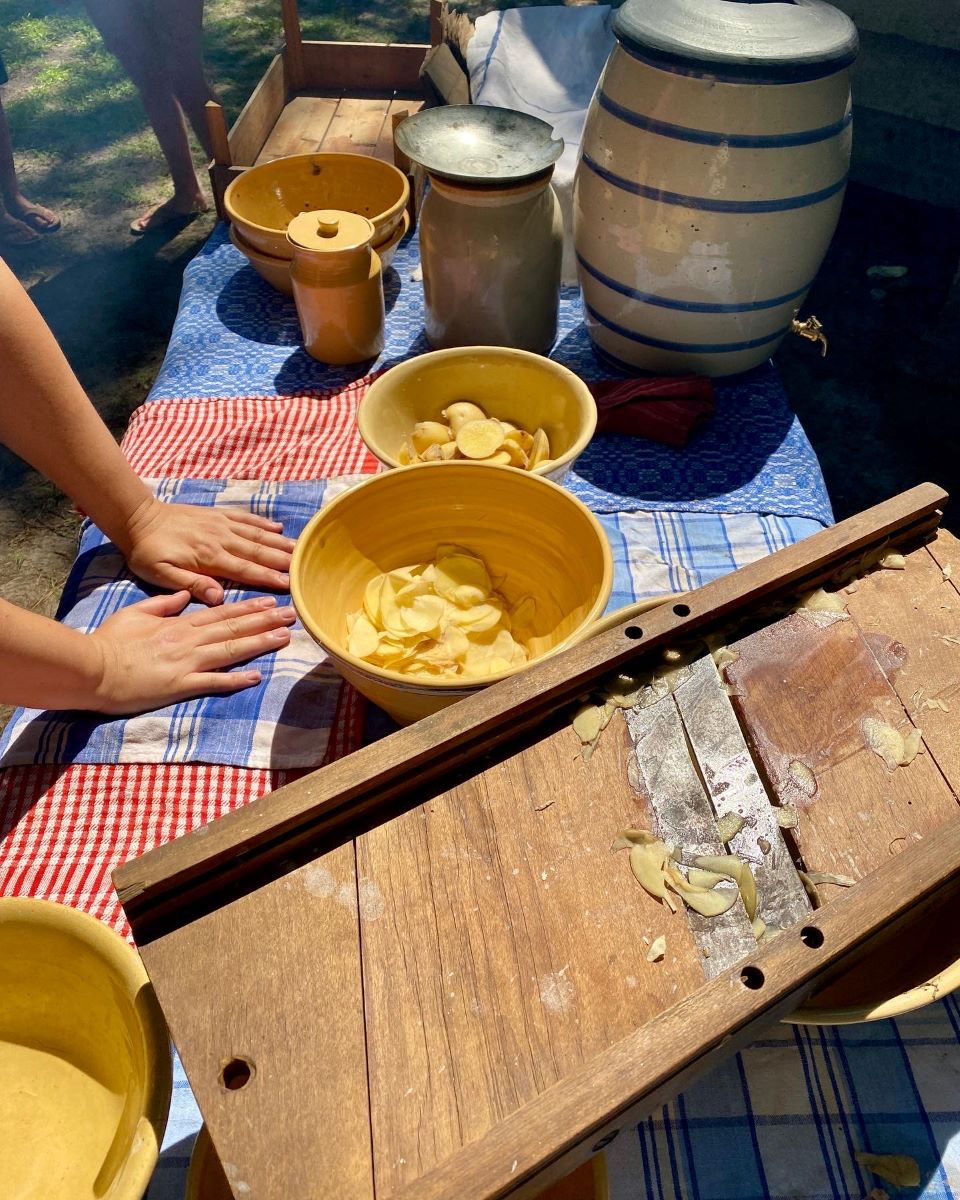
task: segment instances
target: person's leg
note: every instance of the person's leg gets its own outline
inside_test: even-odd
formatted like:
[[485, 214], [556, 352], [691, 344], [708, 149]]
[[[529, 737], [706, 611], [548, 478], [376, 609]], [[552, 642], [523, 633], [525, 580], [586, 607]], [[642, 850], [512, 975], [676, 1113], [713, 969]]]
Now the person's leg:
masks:
[[151, 0], [152, 19], [158, 40], [164, 42], [169, 60], [175, 65], [173, 82], [176, 95], [183, 110], [208, 158], [212, 157], [213, 151], [208, 132], [205, 108], [206, 103], [217, 98], [205, 75], [203, 60], [202, 36], [204, 0]]
[[162, 47], [158, 47], [153, 40], [150, 22], [142, 0], [85, 0], [88, 13], [108, 49], [118, 58], [138, 90], [147, 115], [168, 165], [174, 187], [174, 198], [141, 218], [130, 227], [132, 231], [143, 232], [178, 215], [193, 213], [206, 208], [206, 201], [193, 161], [183, 113], [174, 91], [173, 67]]
[[40, 234], [52, 232], [60, 226], [59, 218], [50, 210], [27, 200], [20, 191], [15, 165], [8, 121], [0, 100], [0, 243], [8, 245], [26, 245], [39, 240]]

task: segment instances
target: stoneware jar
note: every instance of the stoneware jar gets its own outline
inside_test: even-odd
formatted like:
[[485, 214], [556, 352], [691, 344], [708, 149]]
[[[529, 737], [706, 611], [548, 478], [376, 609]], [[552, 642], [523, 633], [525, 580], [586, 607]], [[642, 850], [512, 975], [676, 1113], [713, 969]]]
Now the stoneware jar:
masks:
[[615, 19], [616, 42], [588, 111], [575, 183], [574, 235], [588, 330], [599, 353], [629, 370], [725, 375], [743, 371], [768, 358], [785, 335], [823, 259], [838, 218], [849, 164], [851, 137], [848, 69], [857, 51], [856, 30], [847, 16], [820, 0], [773, 2], [742, 0], [627, 0]]
[[305, 349], [314, 358], [326, 364], [350, 364], [375, 358], [383, 349], [385, 312], [380, 260], [370, 246], [375, 227], [369, 219], [343, 210], [321, 210], [299, 214], [289, 222], [287, 234], [293, 253], [290, 276]]
[[468, 184], [432, 176], [420, 214], [420, 246], [425, 296], [427, 338], [435, 348], [497, 344], [546, 354], [556, 339], [562, 247], [562, 220], [559, 203], [550, 183], [553, 167], [531, 178], [512, 184]]

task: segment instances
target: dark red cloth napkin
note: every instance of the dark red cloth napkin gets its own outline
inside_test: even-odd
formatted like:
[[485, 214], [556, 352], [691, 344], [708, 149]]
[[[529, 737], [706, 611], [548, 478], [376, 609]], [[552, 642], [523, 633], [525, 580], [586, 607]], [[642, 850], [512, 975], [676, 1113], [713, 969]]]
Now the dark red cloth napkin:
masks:
[[597, 433], [617, 433], [643, 437], [678, 448], [683, 447], [694, 432], [714, 414], [714, 388], [709, 378], [693, 375], [683, 376], [596, 381], [588, 384], [598, 406]]

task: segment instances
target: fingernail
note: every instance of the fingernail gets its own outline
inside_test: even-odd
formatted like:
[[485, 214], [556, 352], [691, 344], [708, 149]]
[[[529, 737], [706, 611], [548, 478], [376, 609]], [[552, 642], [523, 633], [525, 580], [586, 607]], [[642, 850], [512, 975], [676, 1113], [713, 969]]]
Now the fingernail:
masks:
[[251, 671], [246, 673], [244, 677], [247, 682], [251, 684], [256, 684], [262, 682], [262, 674], [258, 671]]
[[210, 586], [202, 591], [201, 596], [202, 600], [207, 603], [212, 605], [217, 604], [221, 601], [222, 595], [221, 590], [214, 586]]
[[280, 628], [271, 631], [270, 636], [276, 641], [285, 643], [290, 640], [290, 630], [287, 628]]
[[277, 577], [280, 583], [285, 586], [289, 585], [290, 579], [289, 574], [282, 573]]
[[259, 598], [259, 607], [265, 609], [274, 607], [277, 603], [276, 597], [270, 596], [264, 596]]
[[296, 610], [292, 607], [287, 606], [277, 610], [277, 615], [286, 621], [292, 622], [296, 620]]

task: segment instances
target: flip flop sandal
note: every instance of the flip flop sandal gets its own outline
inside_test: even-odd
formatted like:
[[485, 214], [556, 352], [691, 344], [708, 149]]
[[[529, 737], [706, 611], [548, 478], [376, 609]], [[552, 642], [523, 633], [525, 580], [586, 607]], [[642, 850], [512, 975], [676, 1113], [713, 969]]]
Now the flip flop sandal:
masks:
[[42, 235], [50, 234], [59, 231], [62, 225], [61, 219], [51, 212], [48, 216], [44, 211], [29, 210], [17, 218], [21, 222], [36, 233]]
[[196, 217], [209, 210], [207, 206], [197, 207], [185, 212], [172, 210], [162, 216], [157, 215], [166, 205], [162, 205], [150, 213], [137, 218], [129, 225], [129, 231], [132, 236], [140, 237], [159, 229], [176, 224], [186, 225]]
[[41, 235], [24, 223], [18, 221], [20, 228], [0, 227], [0, 247], [18, 247], [32, 245], [41, 240]]

